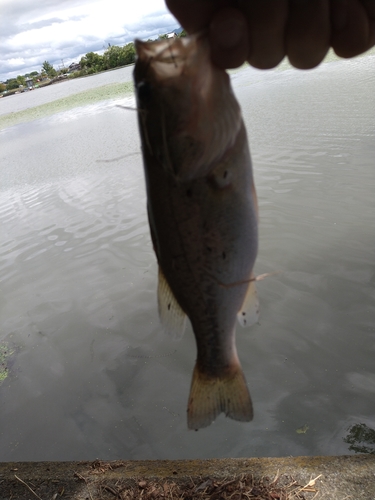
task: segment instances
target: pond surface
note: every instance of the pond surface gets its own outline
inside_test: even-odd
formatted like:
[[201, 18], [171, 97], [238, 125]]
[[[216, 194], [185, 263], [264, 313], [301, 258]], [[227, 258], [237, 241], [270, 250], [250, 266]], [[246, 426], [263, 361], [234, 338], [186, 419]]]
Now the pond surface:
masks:
[[[114, 104], [134, 105], [134, 98], [103, 102], [5, 129], [0, 134], [0, 283], [0, 341], [9, 345], [8, 375], [0, 386], [0, 461], [107, 459], [158, 459], [342, 454], [350, 452], [344, 440], [350, 426], [362, 424], [375, 429], [375, 57], [327, 63], [312, 71], [280, 70], [263, 72], [248, 68], [232, 74], [234, 88], [242, 107], [250, 139], [260, 210], [260, 247], [255, 273], [281, 272], [258, 283], [261, 306], [261, 323], [249, 329], [238, 328], [237, 345], [256, 411], [253, 423], [238, 423], [221, 416], [208, 428], [197, 432], [187, 431], [186, 408], [196, 350], [191, 327], [179, 343], [167, 338], [159, 324], [156, 299], [157, 269], [149, 234], [145, 206], [146, 202], [136, 115]], [[60, 88], [74, 93], [91, 87], [100, 76], [100, 85], [131, 78], [129, 68], [70, 82], [3, 100], [61, 98]]]
[[60, 82], [30, 91], [0, 99], [0, 116], [12, 112], [22, 111], [31, 107], [39, 106], [62, 98], [66, 98], [72, 95], [86, 91], [121, 82], [131, 81], [134, 66], [128, 66], [116, 70], [104, 72], [87, 77], [64, 80]]

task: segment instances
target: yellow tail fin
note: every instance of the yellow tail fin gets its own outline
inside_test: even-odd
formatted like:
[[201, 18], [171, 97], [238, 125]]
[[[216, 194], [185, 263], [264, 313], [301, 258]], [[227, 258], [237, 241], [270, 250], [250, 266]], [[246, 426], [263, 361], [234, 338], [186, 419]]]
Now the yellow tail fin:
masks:
[[222, 411], [229, 417], [235, 420], [242, 421], [250, 421], [253, 417], [253, 410], [250, 396], [241, 366], [239, 364], [227, 375], [220, 378], [210, 378], [200, 372], [197, 365], [194, 369], [189, 399], [188, 406], [188, 428], [197, 430], [201, 428], [209, 426]]

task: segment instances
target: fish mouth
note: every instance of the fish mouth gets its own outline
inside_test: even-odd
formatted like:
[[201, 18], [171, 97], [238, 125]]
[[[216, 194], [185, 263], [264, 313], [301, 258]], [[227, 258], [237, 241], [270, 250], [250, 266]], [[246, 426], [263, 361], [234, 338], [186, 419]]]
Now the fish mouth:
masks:
[[135, 46], [139, 63], [146, 66], [152, 66], [154, 77], [159, 81], [180, 76], [184, 71], [187, 66], [191, 66], [197, 64], [197, 57], [201, 58], [203, 56], [208, 59], [209, 57], [209, 47], [207, 37], [205, 32], [201, 32], [187, 37], [159, 40], [152, 42], [146, 42], [136, 39]]
[[230, 86], [229, 76], [225, 71], [215, 66], [211, 61], [209, 38], [206, 31], [185, 37], [145, 42], [136, 39], [135, 46], [138, 58], [134, 69], [134, 79], [140, 122], [147, 148], [151, 155], [157, 158], [159, 153], [161, 165], [179, 181], [185, 181], [208, 175], [217, 161], [234, 145], [242, 127], [241, 111]]

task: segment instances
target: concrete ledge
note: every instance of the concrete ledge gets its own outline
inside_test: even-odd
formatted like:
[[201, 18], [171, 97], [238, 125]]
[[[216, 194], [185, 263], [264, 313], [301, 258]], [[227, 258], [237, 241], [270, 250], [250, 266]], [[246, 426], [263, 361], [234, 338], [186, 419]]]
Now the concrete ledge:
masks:
[[[354, 455], [352, 456], [227, 459], [167, 461], [168, 460], [138, 461], [53, 462], [38, 462], [0, 463], [0, 500], [28, 500], [38, 498], [44, 500], [56, 500], [62, 498], [74, 500], [98, 500], [130, 498], [210, 498], [218, 500], [228, 498], [225, 493], [218, 495], [220, 488], [214, 491], [219, 481], [232, 483], [232, 493], [234, 478], [242, 478], [242, 488], [251, 480], [254, 485], [258, 480], [262, 484], [276, 484], [273, 478], [278, 477], [277, 481], [280, 488], [295, 481], [295, 485], [306, 486], [313, 479], [319, 477], [312, 486], [299, 490], [299, 496], [289, 496], [291, 489], [284, 495], [272, 498], [299, 498], [369, 500], [375, 500], [375, 455]], [[185, 489], [176, 496], [162, 493], [154, 486], [161, 483], [174, 486], [185, 485]], [[254, 496], [249, 488], [242, 498], [267, 499], [273, 496], [262, 496], [261, 489], [253, 489]], [[147, 490], [146, 485], [151, 481], [154, 485], [152, 490]], [[133, 488], [131, 496], [127, 496], [126, 487]], [[240, 492], [236, 490], [236, 495], [232, 494], [232, 498], [240, 498]]]

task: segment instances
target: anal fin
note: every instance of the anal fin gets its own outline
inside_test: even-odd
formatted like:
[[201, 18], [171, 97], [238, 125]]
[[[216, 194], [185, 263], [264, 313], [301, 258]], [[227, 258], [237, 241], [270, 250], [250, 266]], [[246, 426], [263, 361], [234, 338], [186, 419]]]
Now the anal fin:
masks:
[[186, 315], [181, 308], [174, 296], [160, 267], [159, 266], [158, 283], [158, 289], [157, 293], [159, 314], [160, 320], [165, 331], [176, 340], [180, 339], [183, 335], [186, 324]]
[[242, 306], [238, 312], [237, 317], [238, 321], [242, 327], [250, 326], [258, 322], [259, 318], [259, 301], [255, 284], [256, 279], [253, 275], [249, 283], [246, 295]]

